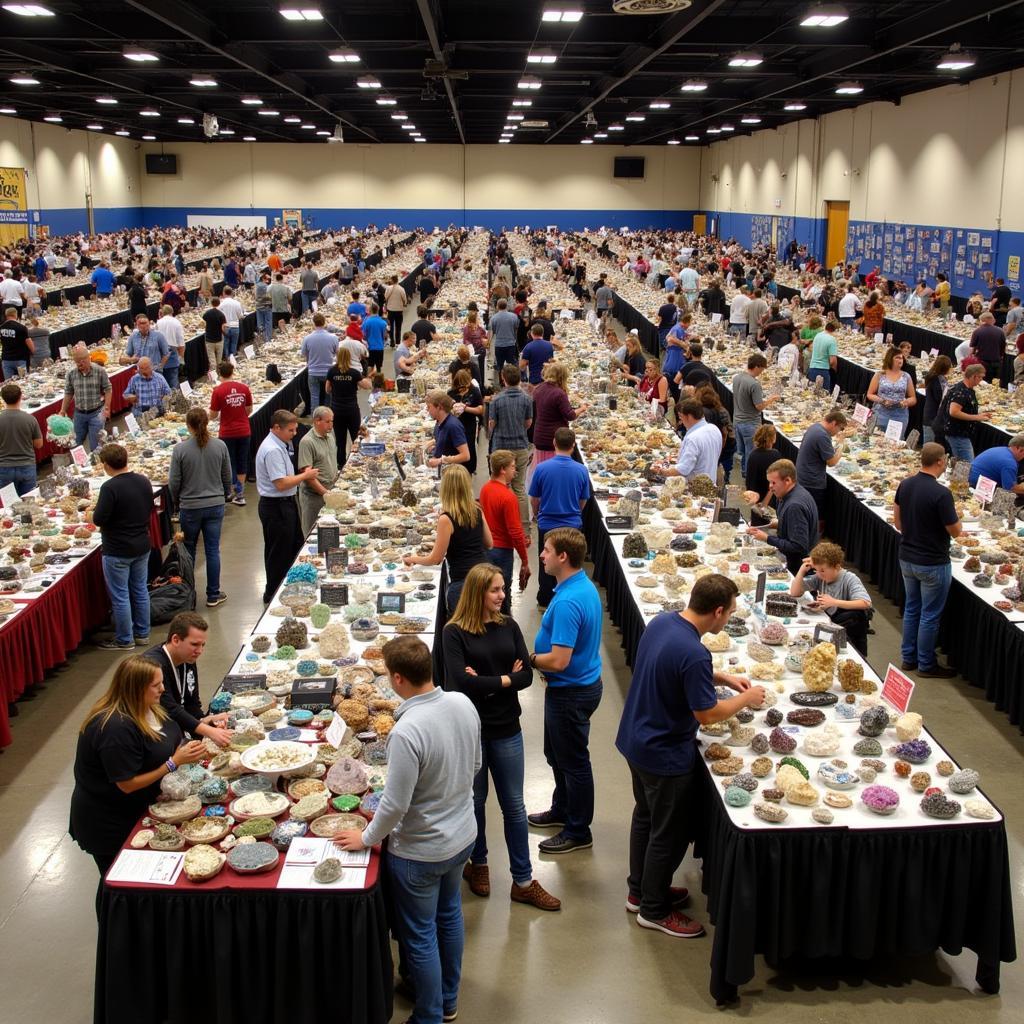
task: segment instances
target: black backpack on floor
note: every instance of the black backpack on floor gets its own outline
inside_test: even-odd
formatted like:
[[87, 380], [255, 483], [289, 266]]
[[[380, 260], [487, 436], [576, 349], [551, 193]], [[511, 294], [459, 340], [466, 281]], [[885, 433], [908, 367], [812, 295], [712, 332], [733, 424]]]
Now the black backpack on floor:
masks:
[[149, 585], [150, 601], [150, 625], [167, 624], [178, 612], [195, 611], [196, 605], [194, 563], [181, 541], [172, 543], [158, 575]]

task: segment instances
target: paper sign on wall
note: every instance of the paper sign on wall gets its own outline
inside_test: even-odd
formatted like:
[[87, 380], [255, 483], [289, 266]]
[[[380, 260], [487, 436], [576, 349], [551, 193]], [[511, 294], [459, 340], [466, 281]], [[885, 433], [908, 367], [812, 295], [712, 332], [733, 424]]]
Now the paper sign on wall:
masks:
[[896, 420], [890, 420], [887, 424], [885, 430], [885, 435], [887, 439], [898, 442], [902, 440], [904, 424]]
[[906, 713], [916, 684], [913, 680], [890, 663], [887, 670], [881, 693], [881, 698], [902, 713]]

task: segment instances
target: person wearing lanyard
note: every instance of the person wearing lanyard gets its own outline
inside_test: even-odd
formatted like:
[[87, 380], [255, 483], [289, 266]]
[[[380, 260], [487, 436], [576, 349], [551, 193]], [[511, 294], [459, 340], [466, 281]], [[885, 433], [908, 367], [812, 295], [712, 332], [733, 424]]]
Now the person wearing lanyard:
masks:
[[197, 662], [206, 647], [209, 627], [207, 621], [195, 612], [183, 612], [174, 616], [169, 625], [166, 642], [154, 646], [144, 651], [144, 657], [156, 663], [161, 668], [164, 690], [160, 702], [168, 717], [180, 727], [182, 732], [195, 738], [210, 739], [222, 748], [231, 742], [233, 732], [226, 727], [227, 714], [204, 716], [199, 693]]
[[292, 563], [303, 541], [296, 497], [298, 484], [316, 478], [320, 472], [314, 466], [295, 474], [291, 456], [291, 443], [297, 431], [298, 420], [294, 413], [282, 409], [276, 411], [271, 418], [271, 429], [257, 451], [255, 463], [256, 477], [259, 500], [258, 510], [263, 530], [266, 583], [262, 603], [269, 604]]
[[129, 338], [125, 354], [122, 361], [129, 365], [138, 363], [141, 358], [148, 357], [152, 362], [154, 369], [160, 372], [168, 361], [170, 352], [168, 344], [162, 333], [153, 329], [148, 316], [141, 313], [136, 319], [136, 329]]

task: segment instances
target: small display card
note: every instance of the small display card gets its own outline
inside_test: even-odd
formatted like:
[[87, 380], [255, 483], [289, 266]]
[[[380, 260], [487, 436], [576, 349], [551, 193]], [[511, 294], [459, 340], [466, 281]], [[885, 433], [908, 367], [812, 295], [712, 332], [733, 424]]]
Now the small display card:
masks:
[[890, 663], [887, 670], [880, 697], [902, 713], [906, 713], [915, 687], [915, 681]]

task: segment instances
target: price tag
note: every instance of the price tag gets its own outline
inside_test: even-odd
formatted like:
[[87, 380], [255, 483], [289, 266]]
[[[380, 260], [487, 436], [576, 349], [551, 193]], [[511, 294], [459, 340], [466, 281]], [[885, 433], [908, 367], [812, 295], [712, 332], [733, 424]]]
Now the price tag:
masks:
[[73, 463], [81, 468], [87, 467], [89, 461], [88, 454], [83, 446], [80, 445], [73, 448], [70, 453]]
[[876, 332], [873, 337], [875, 343], [880, 345], [884, 343], [884, 336], [882, 332]]
[[885, 434], [886, 438], [893, 441], [901, 441], [902, 439], [904, 425], [900, 422], [896, 420], [891, 420], [886, 424]]
[[985, 503], [990, 502], [994, 496], [997, 484], [995, 480], [983, 476], [979, 476], [974, 492], [976, 498]]
[[832, 399], [833, 403], [837, 401], [839, 397], [840, 393], [840, 387], [837, 383], [832, 390]]
[[69, 354], [67, 346], [60, 346], [59, 349], [59, 358], [62, 360], [66, 360]]
[[0, 503], [5, 508], [10, 508], [14, 503], [18, 501], [18, 496], [16, 486], [13, 483], [0, 487]]
[[113, 426], [115, 427], [112, 427], [112, 436], [116, 439], [119, 435], [119, 430], [117, 426]]
[[255, 349], [253, 345], [248, 345], [244, 347], [243, 351], [247, 359], [253, 359], [255, 355]]
[[191, 384], [187, 381], [182, 381], [179, 385], [180, 390], [185, 397], [190, 397], [193, 391]]
[[722, 313], [713, 313], [711, 316], [711, 323], [720, 323], [722, 320]]
[[902, 713], [906, 713], [916, 684], [914, 680], [889, 663], [887, 671], [881, 692], [881, 697], [893, 707]]
[[868, 407], [858, 403], [855, 406], [854, 412], [852, 417], [854, 421], [862, 426], [866, 424], [870, 414], [870, 410]]
[[136, 434], [140, 432], [140, 427], [136, 418], [133, 414], [129, 413], [125, 415], [125, 425], [130, 434]]

